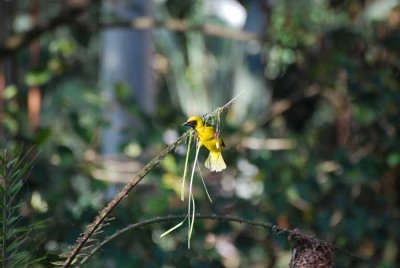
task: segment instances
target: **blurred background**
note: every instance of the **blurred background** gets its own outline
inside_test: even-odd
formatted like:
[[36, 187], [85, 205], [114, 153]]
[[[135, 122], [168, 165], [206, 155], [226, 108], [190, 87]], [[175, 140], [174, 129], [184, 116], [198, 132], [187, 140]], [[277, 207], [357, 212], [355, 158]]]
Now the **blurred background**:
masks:
[[[11, 153], [21, 146], [26, 149], [32, 146], [37, 155], [21, 196], [26, 201], [21, 210], [25, 222], [47, 221], [36, 248], [29, 252], [32, 258], [47, 256], [36, 267], [49, 267], [76, 239], [85, 227], [133, 175], [168, 144], [174, 142], [185, 129], [181, 125], [188, 116], [206, 114], [242, 92], [228, 112], [221, 115], [222, 136], [227, 146], [223, 154], [228, 168], [220, 173], [210, 173], [203, 165], [207, 155], [205, 150], [200, 153], [202, 173], [214, 203], [209, 202], [199, 176], [195, 180], [194, 193], [198, 212], [238, 216], [243, 218], [271, 222], [285, 228], [300, 228], [370, 261], [380, 267], [400, 267], [400, 140], [396, 138], [400, 129], [400, 2], [396, 0], [187, 0], [62, 0], [0, 0], [0, 147]], [[87, 263], [88, 267], [287, 267], [292, 254], [286, 238], [263, 229], [224, 222], [196, 220], [191, 249], [187, 250], [187, 229], [186, 224], [163, 239], [159, 235], [176, 223], [159, 224], [126, 234], [110, 243]], [[112, 213], [114, 218], [101, 236], [106, 236], [129, 224], [153, 217], [186, 213], [188, 204], [180, 201], [180, 180], [184, 169], [186, 145], [182, 145], [145, 178]], [[335, 254], [335, 267], [364, 267], [345, 254]]]

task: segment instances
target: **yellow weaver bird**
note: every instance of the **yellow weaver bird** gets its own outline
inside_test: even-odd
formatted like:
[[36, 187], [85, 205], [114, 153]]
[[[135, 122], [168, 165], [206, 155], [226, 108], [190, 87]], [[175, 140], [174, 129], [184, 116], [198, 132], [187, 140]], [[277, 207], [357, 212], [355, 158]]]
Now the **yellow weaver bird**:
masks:
[[202, 118], [197, 116], [191, 116], [183, 125], [191, 127], [195, 130], [198, 138], [200, 147], [204, 145], [209, 151], [210, 153], [205, 163], [205, 167], [212, 171], [219, 172], [225, 169], [226, 165], [224, 161], [221, 153], [222, 149], [225, 145], [222, 139], [221, 139], [213, 126], [204, 122]]

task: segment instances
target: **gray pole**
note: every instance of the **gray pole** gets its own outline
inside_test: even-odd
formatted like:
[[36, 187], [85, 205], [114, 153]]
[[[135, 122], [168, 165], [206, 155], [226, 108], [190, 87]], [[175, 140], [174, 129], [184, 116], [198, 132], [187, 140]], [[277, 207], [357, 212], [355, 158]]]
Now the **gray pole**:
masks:
[[[135, 128], [135, 121], [131, 114], [130, 115], [118, 101], [115, 94], [115, 89], [116, 85], [121, 84], [128, 87], [133, 97], [142, 110], [147, 113], [153, 113], [155, 105], [155, 90], [153, 80], [151, 64], [152, 56], [152, 49], [151, 34], [150, 30], [144, 30], [138, 31], [133, 29], [121, 28], [109, 28], [104, 30], [102, 37], [102, 49], [100, 85], [106, 98], [107, 102], [104, 113], [109, 125], [103, 130], [101, 146], [102, 155], [118, 154], [120, 145], [129, 138], [124, 135], [123, 130], [127, 128]], [[151, 1], [145, 0], [107, 0], [104, 5], [104, 12], [106, 16], [112, 16], [115, 20], [124, 21], [128, 21], [139, 16], [149, 16], [151, 12]]]

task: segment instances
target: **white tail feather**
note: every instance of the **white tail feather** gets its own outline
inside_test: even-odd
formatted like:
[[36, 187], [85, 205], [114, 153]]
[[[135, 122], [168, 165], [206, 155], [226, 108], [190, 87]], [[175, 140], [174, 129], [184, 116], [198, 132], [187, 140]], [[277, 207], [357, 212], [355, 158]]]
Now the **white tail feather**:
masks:
[[211, 151], [205, 163], [205, 167], [209, 169], [212, 171], [219, 172], [225, 169], [226, 167], [226, 165], [220, 152], [216, 153], [213, 153]]

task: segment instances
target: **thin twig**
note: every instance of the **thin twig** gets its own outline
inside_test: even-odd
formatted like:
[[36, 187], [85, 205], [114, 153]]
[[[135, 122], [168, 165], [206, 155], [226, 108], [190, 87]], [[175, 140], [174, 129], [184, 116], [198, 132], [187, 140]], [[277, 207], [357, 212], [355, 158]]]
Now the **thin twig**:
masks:
[[135, 175], [113, 199], [101, 210], [99, 214], [91, 224], [87, 226], [86, 230], [81, 237], [78, 238], [76, 246], [73, 249], [70, 256], [68, 257], [63, 266], [64, 267], [69, 267], [77, 255], [78, 255], [82, 248], [93, 234], [94, 233], [116, 205], [121, 202], [136, 185], [153, 169], [171, 152], [183, 141], [185, 140], [189, 133], [189, 130], [181, 136], [172, 144], [167, 147], [153, 159]]
[[6, 252], [7, 244], [7, 238], [6, 240], [7, 235], [7, 231], [6, 227], [8, 214], [7, 216], [7, 205], [8, 183], [9, 178], [8, 177], [8, 171], [7, 167], [8, 163], [8, 158], [6, 150], [4, 150], [4, 154], [3, 171], [3, 184], [4, 182], [3, 189], [3, 209], [2, 230], [2, 236], [3, 234], [2, 243], [2, 263], [3, 267], [7, 267], [7, 260], [8, 256], [6, 255], [7, 251]]
[[[135, 186], [152, 170], [159, 165], [159, 164], [169, 153], [174, 151], [177, 146], [186, 139], [189, 134], [191, 130], [189, 130], [182, 135], [173, 143], [168, 146], [154, 158], [141, 169], [123, 188], [100, 212], [93, 222], [87, 226], [85, 231], [77, 240], [76, 244], [71, 251], [71, 252], [66, 260], [63, 265], [63, 267], [69, 267], [73, 262], [87, 242], [93, 235], [110, 213]], [[220, 113], [228, 109], [231, 105], [225, 105], [222, 107], [217, 109], [219, 113]], [[211, 116], [215, 113], [212, 113], [207, 116]], [[231, 100], [228, 104], [232, 102]]]
[[[172, 222], [172, 221], [181, 220], [188, 216], [186, 214], [178, 216], [174, 216], [158, 217], [140, 222], [139, 223], [131, 224], [124, 228], [115, 232], [114, 234], [108, 237], [104, 240], [98, 245], [81, 261], [80, 266], [86, 263], [90, 257], [94, 255], [97, 251], [105, 245], [113, 240], [117, 237], [129, 231], [134, 230], [138, 228], [143, 227], [157, 223]], [[278, 227], [268, 222], [264, 222], [248, 220], [237, 217], [230, 216], [210, 215], [204, 215], [198, 214], [194, 216], [197, 219], [207, 219], [214, 220], [231, 222], [235, 222], [243, 224], [248, 224], [253, 226], [260, 227], [267, 229], [270, 229], [280, 235], [286, 235], [290, 234], [291, 230], [286, 229]]]
[[346, 255], [354, 259], [358, 262], [360, 263], [364, 263], [368, 265], [368, 267], [377, 267], [374, 265], [367, 262], [369, 261], [361, 257], [357, 256], [350, 252], [341, 248], [334, 246], [333, 248], [335, 252], [345, 255]]
[[[119, 236], [127, 232], [143, 227], [158, 223], [162, 223], [185, 219], [189, 216], [186, 214], [178, 216], [172, 216], [158, 217], [133, 224], [131, 224], [109, 236], [100, 243], [86, 256], [81, 260], [80, 267], [88, 261], [90, 257], [97, 253], [105, 244], [107, 244]], [[277, 235], [282, 235], [287, 237], [293, 234], [298, 233], [298, 230], [293, 230], [279, 227], [269, 222], [254, 221], [232, 216], [225, 216], [210, 214], [197, 214], [194, 216], [196, 219], [200, 219], [207, 220], [205, 219], [230, 222], [234, 222], [242, 224], [246, 224], [251, 225], [257, 227], [268, 229]], [[368, 261], [345, 250], [335, 246], [333, 246], [334, 251], [348, 256], [354, 259], [358, 262], [366, 264], [369, 267], [374, 267], [373, 265], [368, 263]]]

